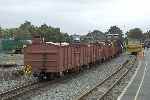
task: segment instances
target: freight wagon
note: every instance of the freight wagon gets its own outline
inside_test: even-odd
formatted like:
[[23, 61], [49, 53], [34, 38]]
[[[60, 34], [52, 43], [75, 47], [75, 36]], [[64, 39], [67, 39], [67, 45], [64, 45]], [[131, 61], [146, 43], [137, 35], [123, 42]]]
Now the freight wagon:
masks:
[[65, 74], [63, 73], [74, 72], [79, 72], [83, 65], [84, 66], [89, 66], [111, 58], [114, 57], [120, 53], [121, 53], [121, 47], [115, 47], [118, 45], [114, 45], [110, 42], [111, 43], [104, 43], [106, 42], [100, 43], [85, 44], [79, 43], [74, 43], [65, 45], [61, 44], [57, 45], [56, 44], [46, 43], [43, 41], [38, 37], [37, 37], [33, 39], [33, 43], [24, 48], [24, 64], [27, 66], [32, 66], [32, 69], [33, 75], [41, 79], [45, 79], [50, 78], [57, 76], [62, 76]]

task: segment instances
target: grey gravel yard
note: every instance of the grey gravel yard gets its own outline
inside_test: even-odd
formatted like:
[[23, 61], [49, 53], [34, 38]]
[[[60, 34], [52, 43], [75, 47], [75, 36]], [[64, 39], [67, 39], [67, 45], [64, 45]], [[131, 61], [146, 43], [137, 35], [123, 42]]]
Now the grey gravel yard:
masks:
[[[21, 76], [14, 74], [18, 71], [16, 70], [19, 70], [23, 68], [20, 66], [17, 66], [13, 67], [7, 67], [9, 68], [0, 67], [0, 92], [5, 91], [9, 89], [24, 83], [27, 81], [32, 80], [34, 79], [31, 77]], [[0, 64], [16, 63], [18, 65], [23, 65], [23, 55], [17, 54], [12, 54], [14, 55], [8, 54], [0, 54]]]
[[128, 73], [115, 87], [108, 93], [106, 98], [103, 100], [117, 100], [118, 98], [121, 94], [124, 89], [128, 84], [130, 80], [135, 72], [138, 66], [138, 60], [137, 60], [134, 65], [133, 65], [131, 69]]
[[2, 54], [1, 52], [0, 57], [0, 64], [14, 63], [16, 63], [18, 65], [23, 65], [24, 64], [23, 60], [24, 62], [23, 58], [25, 57], [21, 54]]

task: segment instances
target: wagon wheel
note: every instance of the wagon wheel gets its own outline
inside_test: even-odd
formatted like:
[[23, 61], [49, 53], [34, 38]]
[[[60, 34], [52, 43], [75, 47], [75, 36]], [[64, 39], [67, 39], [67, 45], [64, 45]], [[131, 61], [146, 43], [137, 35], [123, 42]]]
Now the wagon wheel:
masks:
[[63, 72], [59, 72], [59, 76], [62, 77], [64, 77], [64, 72], [62, 71]]

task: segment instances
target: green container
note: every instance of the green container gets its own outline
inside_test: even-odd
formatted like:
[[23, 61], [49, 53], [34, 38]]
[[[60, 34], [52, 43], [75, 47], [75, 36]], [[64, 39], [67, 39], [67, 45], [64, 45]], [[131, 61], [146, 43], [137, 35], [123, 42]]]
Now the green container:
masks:
[[2, 45], [2, 50], [11, 51], [23, 48], [23, 42], [20, 40], [16, 40], [4, 39], [4, 41], [3, 39], [1, 43]]

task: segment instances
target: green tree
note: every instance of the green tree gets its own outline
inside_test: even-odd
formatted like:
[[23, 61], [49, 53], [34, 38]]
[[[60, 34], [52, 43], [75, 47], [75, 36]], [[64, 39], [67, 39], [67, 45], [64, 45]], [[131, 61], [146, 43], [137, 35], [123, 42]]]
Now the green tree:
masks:
[[72, 39], [71, 40], [71, 36], [70, 36], [66, 33], [63, 34], [64, 38], [64, 42], [66, 42], [71, 43]]
[[30, 23], [32, 22], [26, 21], [24, 23], [19, 26], [19, 28], [17, 28], [17, 30], [15, 34], [15, 38], [22, 39], [30, 39], [32, 36], [32, 34], [36, 33], [36, 27], [35, 26]]
[[4, 29], [3, 32], [3, 38], [14, 38], [14, 36], [12, 32], [11, 34], [12, 29]]
[[127, 33], [127, 37], [130, 38], [141, 40], [145, 37], [144, 36], [142, 30], [139, 28], [135, 28], [128, 31], [130, 32]]
[[102, 32], [98, 30], [94, 30], [93, 32], [89, 32], [87, 35], [87, 37], [83, 37], [86, 39], [82, 41], [87, 41], [88, 38], [89, 40], [94, 42], [102, 40], [105, 40], [106, 38], [105, 34]]
[[3, 31], [1, 27], [0, 28], [0, 37], [1, 39], [3, 34], [2, 31]]
[[26, 21], [22, 24], [21, 24], [19, 28], [23, 30], [28, 32], [31, 27], [32, 27], [31, 22], [27, 21]]
[[150, 30], [145, 33], [144, 34], [144, 39], [150, 39]]
[[110, 29], [104, 34], [118, 34], [119, 36], [118, 41], [123, 45], [124, 40], [123, 36], [123, 32], [122, 31], [119, 27], [115, 26], [111, 26]]
[[[17, 28], [13, 28], [5, 29], [3, 31], [5, 39], [6, 38], [24, 39], [31, 39], [34, 34], [39, 35], [43, 38], [45, 38], [45, 41], [60, 42], [70, 42], [70, 40], [71, 40], [69, 35], [66, 33], [64, 33], [60, 32], [60, 28], [56, 28], [49, 26], [46, 24], [44, 24], [40, 26], [35, 26], [30, 23], [32, 22], [26, 21], [18, 27]], [[0, 34], [1, 32], [1, 27], [0, 29]]]
[[121, 29], [119, 27], [115, 26], [111, 26], [110, 29], [105, 33], [108, 34], [119, 34], [119, 37], [122, 41], [123, 39], [123, 34], [121, 33], [123, 33]]
[[66, 40], [69, 41], [68, 38], [69, 40], [69, 36], [66, 32], [66, 34], [60, 32], [60, 28], [56, 28], [46, 25], [48, 24], [44, 24], [40, 26], [38, 30], [38, 33], [40, 36], [45, 38], [45, 41], [60, 42], [65, 42]]
[[119, 27], [115, 26], [111, 26], [107, 33], [110, 34], [117, 34], [122, 35], [122, 31]]

